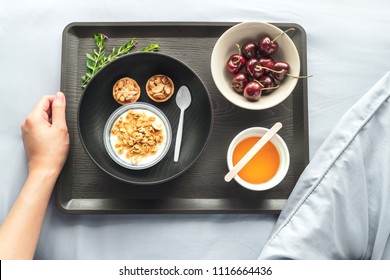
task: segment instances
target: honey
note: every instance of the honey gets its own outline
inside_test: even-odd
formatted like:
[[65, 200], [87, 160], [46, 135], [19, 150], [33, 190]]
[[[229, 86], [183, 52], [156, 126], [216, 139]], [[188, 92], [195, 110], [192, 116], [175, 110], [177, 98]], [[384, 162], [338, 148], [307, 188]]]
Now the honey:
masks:
[[[270, 140], [261, 149], [241, 170], [238, 174], [239, 177], [245, 181], [252, 184], [259, 184], [264, 183], [268, 181], [273, 178], [277, 171], [279, 167], [280, 163], [280, 156], [278, 151], [274, 144]], [[233, 165], [236, 165], [247, 152], [259, 141], [260, 137], [250, 137], [243, 140], [237, 144], [233, 152]]]

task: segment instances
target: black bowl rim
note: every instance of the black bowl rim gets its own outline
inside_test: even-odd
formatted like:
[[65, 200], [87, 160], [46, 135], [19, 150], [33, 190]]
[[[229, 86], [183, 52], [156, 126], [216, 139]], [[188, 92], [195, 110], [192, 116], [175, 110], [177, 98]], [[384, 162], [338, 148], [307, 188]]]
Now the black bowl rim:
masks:
[[[210, 136], [213, 129], [214, 121], [214, 115], [211, 96], [208, 90], [203, 81], [195, 71], [185, 63], [178, 59], [170, 55], [160, 53], [152, 52], [138, 52], [124, 55], [110, 62], [98, 71], [92, 78], [87, 85], [83, 91], [79, 101], [77, 112], [77, 128], [79, 137], [83, 147], [85, 151], [88, 155], [91, 160], [103, 171], [107, 174], [116, 179], [129, 184], [136, 185], [154, 185], [163, 183], [169, 181], [178, 177], [187, 171], [198, 159], [203, 152], [206, 146], [209, 141]], [[80, 124], [80, 113], [82, 101], [87, 90], [93, 80], [97, 78], [100, 72], [108, 66], [115, 63], [120, 60], [130, 56], [134, 56], [136, 55], [152, 55], [163, 56], [173, 60], [182, 65], [188, 68], [197, 78], [206, 91], [209, 102], [211, 117], [210, 125], [207, 136], [206, 140], [197, 156], [184, 169], [177, 173], [169, 177], [160, 180], [154, 181], [146, 181], [140, 182], [127, 180], [113, 174], [108, 171], [96, 161], [90, 153], [86, 146], [81, 133]]]

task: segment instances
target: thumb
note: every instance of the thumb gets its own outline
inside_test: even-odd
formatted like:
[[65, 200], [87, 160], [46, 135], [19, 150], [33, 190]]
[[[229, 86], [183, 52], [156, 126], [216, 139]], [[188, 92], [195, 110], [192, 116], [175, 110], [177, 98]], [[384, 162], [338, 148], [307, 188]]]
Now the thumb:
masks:
[[66, 102], [64, 94], [61, 92], [57, 92], [57, 93], [52, 103], [52, 121], [53, 125], [66, 126], [65, 114]]

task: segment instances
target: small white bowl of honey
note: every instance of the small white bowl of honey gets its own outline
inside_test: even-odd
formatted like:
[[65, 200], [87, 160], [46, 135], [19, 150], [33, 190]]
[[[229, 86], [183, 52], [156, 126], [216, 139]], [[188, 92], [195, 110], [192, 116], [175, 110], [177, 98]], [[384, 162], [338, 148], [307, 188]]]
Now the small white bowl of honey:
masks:
[[[258, 191], [262, 191], [270, 189], [278, 185], [283, 180], [287, 173], [289, 168], [290, 162], [289, 150], [283, 139], [276, 133], [261, 149], [238, 173], [234, 178], [237, 183], [250, 190]], [[227, 154], [227, 164], [230, 171], [241, 159], [258, 141], [269, 129], [261, 127], [251, 127], [239, 133], [230, 143]]]

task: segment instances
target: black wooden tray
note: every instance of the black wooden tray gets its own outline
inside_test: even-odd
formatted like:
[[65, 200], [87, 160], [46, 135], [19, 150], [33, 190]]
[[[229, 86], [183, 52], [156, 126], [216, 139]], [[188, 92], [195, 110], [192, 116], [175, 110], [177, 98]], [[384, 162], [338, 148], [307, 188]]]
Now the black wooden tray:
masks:
[[[216, 22], [200, 23], [183, 22], [161, 23], [131, 22], [133, 23], [73, 23], [67, 26], [63, 33], [61, 90], [65, 93], [67, 100], [67, 121], [71, 143], [70, 154], [56, 185], [56, 198], [59, 209], [67, 213], [248, 213], [277, 213], [281, 211], [296, 182], [309, 160], [308, 147], [307, 93], [307, 80], [300, 79], [293, 93], [282, 103], [270, 109], [259, 111], [246, 110], [233, 105], [220, 94], [212, 79], [210, 67], [211, 52], [219, 36], [235, 23], [220, 23]], [[77, 124], [77, 110], [80, 98], [83, 92], [81, 88], [81, 77], [86, 71], [86, 53], [94, 49], [93, 33], [103, 32], [110, 38], [106, 44], [107, 49], [120, 44], [133, 37], [139, 39], [139, 45], [146, 45], [152, 42], [158, 42], [161, 47], [160, 52], [176, 57], [192, 68], [204, 82], [211, 96], [214, 112], [213, 129], [205, 149], [194, 165], [178, 178], [159, 185], [132, 185], [116, 180], [105, 173], [93, 163], [83, 148], [79, 138]], [[229, 143], [237, 133], [246, 128], [254, 126], [270, 127], [277, 121], [283, 122], [283, 128], [279, 133], [289, 147], [291, 160], [288, 174], [278, 186], [268, 191], [258, 192], [249, 191], [240, 186], [234, 181], [226, 183], [223, 178], [227, 171], [226, 154]], [[285, 23], [274, 24], [283, 30], [294, 26], [296, 31], [289, 33], [299, 52], [301, 63], [301, 75], [307, 75], [306, 35], [304, 29], [297, 24]]]

